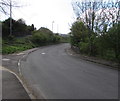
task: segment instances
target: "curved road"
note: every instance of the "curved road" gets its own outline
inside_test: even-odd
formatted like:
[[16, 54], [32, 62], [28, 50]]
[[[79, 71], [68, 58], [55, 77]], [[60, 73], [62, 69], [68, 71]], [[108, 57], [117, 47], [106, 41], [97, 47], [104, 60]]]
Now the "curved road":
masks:
[[118, 97], [118, 74], [117, 70], [113, 70], [108, 68], [104, 68], [105, 66], [86, 61], [73, 56], [68, 55], [65, 51], [66, 47], [67, 48], [71, 46], [68, 44], [58, 44], [60, 45], [55, 45], [43, 47], [36, 51], [30, 54], [25, 58], [21, 61], [21, 70], [22, 74], [27, 81], [32, 87], [35, 91], [39, 99], [40, 99], [42, 95], [45, 99], [117, 99]]

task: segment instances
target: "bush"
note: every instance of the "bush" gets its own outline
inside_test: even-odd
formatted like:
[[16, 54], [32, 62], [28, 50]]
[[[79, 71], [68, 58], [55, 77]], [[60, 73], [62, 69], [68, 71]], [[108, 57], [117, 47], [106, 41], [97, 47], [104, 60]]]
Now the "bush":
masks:
[[13, 46], [3, 46], [2, 48], [2, 52], [3, 54], [7, 53], [8, 54], [13, 53], [17, 51], [17, 47]]
[[89, 48], [89, 43], [82, 42], [81, 41], [78, 45], [79, 48], [81, 53], [86, 53], [86, 54], [90, 52], [88, 52]]
[[115, 60], [115, 52], [112, 50], [107, 50], [105, 55], [104, 58], [108, 60]]
[[45, 31], [45, 28], [43, 32], [43, 29], [42, 29], [34, 32], [33, 33], [32, 38], [32, 42], [38, 46], [45, 45], [52, 43], [56, 43], [60, 42], [60, 38], [61, 39], [59, 35], [55, 35], [52, 33], [47, 29]]
[[[2, 53], [4, 54], [8, 54], [22, 51], [33, 48], [41, 46], [46, 45], [52, 44], [60, 42], [60, 36], [58, 35], [53, 34], [50, 30], [43, 28], [41, 30], [35, 31], [32, 33], [32, 36], [20, 37], [13, 37], [13, 38], [12, 42], [9, 38], [8, 40], [8, 37], [3, 39], [3, 41], [2, 46], [3, 44]], [[11, 36], [10, 38], [12, 38]]]
[[55, 43], [60, 42], [60, 38], [61, 39], [59, 35], [54, 35], [53, 38], [53, 43]]
[[38, 45], [42, 45], [48, 42], [48, 37], [44, 34], [40, 32], [38, 32], [34, 34], [33, 35], [32, 39], [33, 43], [34, 43]]
[[31, 42], [31, 41], [29, 37], [25, 37], [21, 38], [15, 38], [13, 42], [12, 43], [8, 40], [4, 40], [3, 38], [2, 44], [3, 48], [2, 46], [2, 53], [5, 54], [9, 54], [17, 52], [23, 51], [27, 49], [30, 49], [36, 46]]

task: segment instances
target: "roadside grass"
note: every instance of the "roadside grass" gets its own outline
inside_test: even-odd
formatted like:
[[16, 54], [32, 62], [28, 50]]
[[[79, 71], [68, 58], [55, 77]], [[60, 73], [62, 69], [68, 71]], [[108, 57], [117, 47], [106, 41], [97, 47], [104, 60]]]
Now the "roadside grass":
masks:
[[24, 37], [22, 38], [17, 38], [11, 41], [5, 40], [3, 38], [2, 47], [2, 54], [9, 54], [22, 51], [33, 48], [36, 46], [31, 42], [29, 37]]
[[61, 37], [61, 43], [70, 43], [70, 37]]
[[26, 45], [28, 46], [24, 45], [18, 45], [20, 46], [16, 45], [17, 46], [13, 45], [9, 45], [11, 46], [6, 45], [2, 47], [2, 53], [5, 54], [9, 54], [22, 51], [33, 48], [31, 45]]
[[15, 38], [11, 40], [7, 39], [2, 39], [2, 54], [9, 54], [16, 53], [27, 50], [27, 49], [31, 49], [37, 47], [49, 45], [57, 44], [65, 42], [68, 42], [68, 38], [67, 40], [65, 39], [63, 39], [59, 42], [39, 42], [35, 43], [33, 40], [33, 37], [31, 36], [26, 36], [28, 37], [23, 37]]

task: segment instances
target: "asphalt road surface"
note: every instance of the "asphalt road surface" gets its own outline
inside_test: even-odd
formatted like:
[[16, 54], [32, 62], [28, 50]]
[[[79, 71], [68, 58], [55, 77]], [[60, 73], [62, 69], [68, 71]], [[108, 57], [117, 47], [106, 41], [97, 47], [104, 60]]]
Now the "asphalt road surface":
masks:
[[67, 48], [71, 46], [68, 44], [61, 44], [57, 45], [54, 45], [41, 48], [38, 50], [30, 54], [22, 60], [21, 65], [21, 70], [22, 74], [27, 81], [32, 87], [36, 93], [39, 99], [43, 97], [46, 99], [117, 99], [118, 97], [118, 71], [106, 67], [106, 66], [86, 61], [74, 56], [67, 54], [65, 51], [66, 47]]
[[[16, 76], [9, 72], [4, 70], [0, 71], [1, 73], [2, 71], [2, 99], [10, 99], [12, 100], [10, 101], [15, 101], [11, 99], [24, 99], [26, 100], [27, 98], [27, 101], [31, 101], [27, 93], [20, 82], [17, 78]], [[3, 101], [7, 101], [9, 100], [5, 100]], [[1, 99], [0, 101], [2, 101]]]

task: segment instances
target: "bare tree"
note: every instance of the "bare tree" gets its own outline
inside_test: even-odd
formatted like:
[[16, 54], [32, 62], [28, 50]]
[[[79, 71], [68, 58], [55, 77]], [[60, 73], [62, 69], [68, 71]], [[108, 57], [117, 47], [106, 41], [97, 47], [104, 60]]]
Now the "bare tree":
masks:
[[10, 2], [9, 4], [8, 0], [1, 0], [0, 3], [0, 11], [5, 14], [7, 14], [6, 8], [7, 10], [10, 5]]
[[[17, 5], [16, 4], [15, 0], [14, 2], [11, 0], [1, 0], [0, 3], [0, 11], [6, 15], [10, 15], [10, 37], [12, 34], [12, 7], [21, 7]], [[9, 11], [8, 12], [8, 10], [9, 10]]]
[[113, 1], [104, 2], [103, 0], [97, 0], [99, 1], [92, 0], [92, 3], [91, 0], [83, 0], [85, 1], [80, 1], [72, 2], [73, 9], [77, 17], [77, 20], [80, 21], [84, 22], [84, 24], [88, 27], [89, 31], [90, 48], [91, 53], [92, 55], [92, 48], [93, 44], [91, 40], [91, 36], [92, 37], [94, 33], [92, 32], [99, 32], [103, 33], [103, 29], [105, 31], [107, 31], [108, 28], [111, 28], [109, 27], [115, 24], [113, 23], [118, 23], [120, 20], [120, 1], [118, 2], [117, 0], [113, 2]]
[[[103, 0], [99, 1], [101, 0], [97, 1], [93, 0], [91, 3], [90, 0], [85, 0], [83, 1], [77, 1], [72, 3], [73, 9], [77, 17], [77, 19], [83, 21], [88, 27], [90, 29], [93, 31], [95, 31], [96, 26], [98, 25], [100, 26], [98, 27], [105, 25], [103, 24], [108, 24], [108, 28], [109, 27], [111, 23], [112, 26], [113, 24], [118, 22], [119, 20], [120, 22], [120, 1], [116, 0], [113, 1], [103, 2]], [[99, 24], [98, 23], [99, 21]]]
[[114, 26], [115, 23], [119, 23], [118, 22], [120, 19], [120, 13], [119, 15], [120, 11], [120, 7], [118, 6], [120, 6], [120, 2], [117, 2], [117, 0], [113, 2], [109, 2], [106, 4], [106, 8], [105, 9], [102, 5], [102, 8], [99, 14], [97, 14], [101, 17], [99, 19], [95, 19], [99, 22], [99, 26], [97, 27], [101, 27], [100, 28], [104, 26], [104, 24], [107, 24], [107, 29], [108, 29], [113, 26]]
[[77, 19], [83, 22], [84, 22], [84, 24], [88, 27], [89, 31], [89, 35], [90, 45], [90, 53], [92, 56], [93, 50], [93, 44], [91, 39], [94, 33], [93, 34], [95, 25], [96, 14], [97, 12], [100, 8], [100, 2], [96, 2], [94, 1], [90, 2], [90, 1], [85, 0], [81, 2], [76, 1], [78, 2], [74, 2], [72, 3], [73, 9], [74, 11], [77, 16]]
[[10, 11], [9, 13], [10, 7], [22, 7], [18, 5], [17, 2], [16, 2], [12, 0], [1, 0], [0, 3], [0, 12], [2, 12], [2, 13], [10, 15]]

